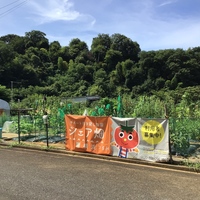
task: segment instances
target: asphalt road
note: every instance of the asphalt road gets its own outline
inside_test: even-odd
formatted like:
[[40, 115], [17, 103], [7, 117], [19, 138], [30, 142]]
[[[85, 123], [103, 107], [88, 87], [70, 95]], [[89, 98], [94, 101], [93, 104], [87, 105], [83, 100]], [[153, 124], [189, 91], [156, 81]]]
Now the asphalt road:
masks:
[[21, 150], [0, 148], [0, 200], [73, 200], [111, 200], [115, 199], [128, 200], [200, 200], [200, 174], [191, 173], [191, 172], [176, 171], [128, 163], [124, 163], [74, 156], [41, 151]]

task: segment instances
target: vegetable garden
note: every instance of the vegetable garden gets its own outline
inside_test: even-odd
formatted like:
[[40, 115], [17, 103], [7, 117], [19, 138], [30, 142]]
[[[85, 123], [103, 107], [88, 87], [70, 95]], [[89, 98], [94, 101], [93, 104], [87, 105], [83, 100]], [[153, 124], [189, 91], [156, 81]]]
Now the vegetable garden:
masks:
[[[200, 156], [200, 115], [199, 102], [193, 103], [189, 103], [187, 94], [184, 94], [181, 101], [177, 103], [174, 102], [173, 98], [169, 97], [167, 99], [163, 100], [154, 95], [150, 96], [143, 96], [133, 99], [128, 96], [120, 96], [115, 99], [103, 98], [97, 101], [91, 102], [82, 102], [76, 103], [68, 100], [55, 97], [47, 97], [39, 96], [26, 99], [22, 102], [12, 103], [11, 106], [15, 111], [11, 111], [11, 116], [10, 121], [13, 121], [9, 131], [21, 134], [21, 140], [26, 140], [28, 137], [30, 142], [34, 136], [40, 137], [45, 140], [45, 128], [43, 118], [44, 113], [48, 113], [48, 123], [49, 137], [57, 137], [57, 141], [61, 141], [65, 135], [65, 127], [64, 118], [65, 114], [81, 115], [86, 114], [90, 116], [106, 116], [125, 117], [160, 118], [167, 118], [169, 121], [170, 143], [171, 141], [172, 154], [176, 154], [186, 156], [192, 155], [196, 156]], [[16, 111], [25, 108], [30, 108], [20, 114], [20, 123], [19, 120], [19, 116]]]

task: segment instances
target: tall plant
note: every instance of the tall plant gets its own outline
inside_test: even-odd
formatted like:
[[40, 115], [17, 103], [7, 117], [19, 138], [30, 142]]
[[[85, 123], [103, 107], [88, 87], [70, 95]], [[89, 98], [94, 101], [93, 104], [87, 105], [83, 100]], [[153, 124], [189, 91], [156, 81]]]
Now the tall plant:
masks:
[[132, 117], [139, 117], [156, 118], [161, 118], [165, 116], [165, 109], [164, 102], [163, 102], [155, 96], [140, 96], [134, 100], [134, 105]]

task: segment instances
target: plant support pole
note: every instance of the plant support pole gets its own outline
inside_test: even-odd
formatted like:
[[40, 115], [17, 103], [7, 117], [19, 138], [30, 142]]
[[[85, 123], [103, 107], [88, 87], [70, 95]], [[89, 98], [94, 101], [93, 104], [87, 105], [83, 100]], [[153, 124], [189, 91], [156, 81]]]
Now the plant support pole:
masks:
[[18, 142], [20, 145], [20, 139], [21, 141], [20, 134], [20, 110], [18, 108]]
[[48, 132], [48, 116], [46, 112], [44, 116], [43, 114], [43, 120], [46, 130], [46, 135], [47, 143], [47, 147], [49, 147], [49, 143], [48, 139], [49, 141]]
[[46, 123], [46, 131], [47, 143], [47, 147], [49, 147], [49, 144], [48, 139], [49, 141], [48, 132], [48, 123]]

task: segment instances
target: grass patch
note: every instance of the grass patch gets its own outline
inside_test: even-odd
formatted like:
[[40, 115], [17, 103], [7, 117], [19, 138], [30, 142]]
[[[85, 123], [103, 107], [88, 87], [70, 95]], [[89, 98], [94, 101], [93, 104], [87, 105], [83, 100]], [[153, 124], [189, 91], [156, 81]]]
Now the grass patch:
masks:
[[46, 147], [48, 146], [43, 146], [39, 147], [43, 150], [47, 150], [46, 151], [53, 149], [56, 149], [56, 147], [48, 145], [50, 146]]
[[186, 166], [193, 170], [197, 172], [200, 172], [200, 161], [194, 162], [192, 162], [187, 159], [188, 160], [186, 160], [182, 162], [184, 166]]

